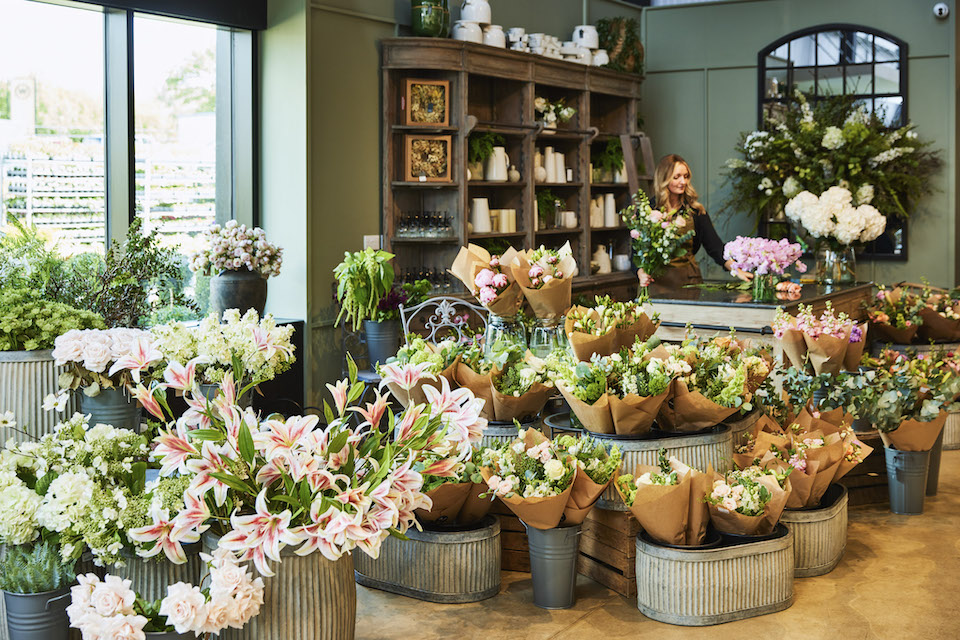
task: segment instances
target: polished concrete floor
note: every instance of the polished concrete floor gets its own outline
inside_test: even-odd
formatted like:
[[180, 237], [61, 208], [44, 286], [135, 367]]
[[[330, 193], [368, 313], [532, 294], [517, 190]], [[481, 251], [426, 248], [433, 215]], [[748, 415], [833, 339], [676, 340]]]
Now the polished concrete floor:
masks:
[[847, 550], [838, 568], [825, 576], [795, 580], [795, 603], [786, 611], [711, 627], [689, 628], [660, 624], [641, 615], [634, 602], [610, 591], [590, 579], [579, 576], [576, 607], [561, 611], [547, 611], [533, 607], [530, 574], [504, 572], [501, 594], [484, 602], [462, 605], [437, 605], [358, 586], [357, 640], [412, 638], [419, 640], [469, 640], [564, 639], [613, 640], [623, 638], [670, 640], [676, 638], [708, 638], [712, 640], [871, 639], [960, 639], [960, 451], [944, 452], [938, 496], [926, 499], [925, 513], [919, 516], [896, 516], [884, 508], [850, 508]]

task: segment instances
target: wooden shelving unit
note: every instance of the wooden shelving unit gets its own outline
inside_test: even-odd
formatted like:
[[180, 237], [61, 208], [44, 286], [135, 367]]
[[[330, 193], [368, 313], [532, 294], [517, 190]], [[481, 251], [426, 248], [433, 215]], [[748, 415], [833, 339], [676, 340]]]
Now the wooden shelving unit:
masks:
[[[573, 282], [576, 292], [613, 290], [628, 298], [636, 294], [636, 276], [632, 271], [590, 276], [590, 258], [598, 243], [615, 243], [615, 253], [629, 253], [629, 236], [625, 227], [590, 229], [589, 208], [591, 198], [613, 192], [619, 209], [627, 205], [638, 184], [636, 169], [628, 165], [628, 183], [590, 183], [591, 147], [625, 135], [634, 141], [644, 138], [636, 123], [641, 77], [461, 41], [424, 38], [399, 38], [382, 40], [383, 154], [382, 174], [383, 194], [382, 228], [386, 249], [396, 254], [399, 270], [447, 269], [461, 245], [472, 242], [494, 248], [506, 240], [518, 249], [541, 245], [558, 246], [570, 240], [582, 272]], [[412, 133], [452, 135], [450, 183], [409, 183], [403, 179], [404, 138]], [[494, 132], [504, 136], [507, 154], [522, 176], [519, 182], [468, 181], [466, 151], [470, 132]], [[406, 79], [428, 79], [449, 81], [450, 121], [447, 127], [404, 126], [403, 96]], [[456, 238], [440, 241], [436, 239], [393, 238], [400, 217], [426, 210], [451, 214]], [[468, 225], [471, 198], [487, 197], [491, 209], [516, 209], [517, 233], [470, 233]], [[536, 195], [540, 189], [548, 189], [564, 202], [564, 209], [578, 212], [577, 228], [537, 230]], [[564, 154], [566, 167], [572, 169], [573, 180], [565, 183], [537, 184], [534, 178], [534, 153], [549, 146]], [[552, 100], [562, 99], [578, 111], [571, 121], [560, 124], [554, 133], [545, 132], [535, 118], [534, 99], [539, 96]]]

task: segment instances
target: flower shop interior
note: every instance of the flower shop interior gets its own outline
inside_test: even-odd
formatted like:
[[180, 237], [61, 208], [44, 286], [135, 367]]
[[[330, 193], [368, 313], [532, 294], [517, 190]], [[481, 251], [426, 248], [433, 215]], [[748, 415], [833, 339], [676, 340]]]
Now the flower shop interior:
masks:
[[0, 402], [0, 640], [306, 639], [660, 637], [953, 638], [960, 623], [954, 595], [960, 585], [960, 178], [957, 0], [214, 0], [189, 4], [149, 0], [0, 0]]

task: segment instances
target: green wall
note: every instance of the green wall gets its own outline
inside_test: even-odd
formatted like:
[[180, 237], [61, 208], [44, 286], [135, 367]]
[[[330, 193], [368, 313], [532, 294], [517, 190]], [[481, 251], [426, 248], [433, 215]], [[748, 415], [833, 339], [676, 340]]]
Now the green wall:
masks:
[[[932, 3], [883, 0], [755, 0], [644, 9], [643, 39], [646, 50], [647, 72], [641, 109], [657, 157], [672, 152], [685, 156], [691, 162], [695, 185], [709, 210], [718, 211], [725, 199], [722, 175], [724, 163], [732, 154], [739, 131], [755, 129], [757, 90], [756, 67], [757, 51], [780, 37], [801, 28], [828, 23], [853, 23], [885, 31], [906, 41], [909, 46], [908, 79], [908, 114], [922, 137], [934, 140], [946, 163], [934, 181], [935, 193], [921, 202], [910, 225], [907, 262], [861, 262], [858, 277], [887, 282], [906, 280], [918, 283], [922, 275], [942, 286], [955, 285], [959, 257], [956, 248], [956, 104], [952, 80], [956, 73], [955, 2], [951, 0], [950, 19], [941, 22], [932, 16]], [[715, 220], [724, 240], [752, 230], [752, 223], [746, 215]], [[719, 276], [721, 271], [701, 254], [701, 264], [710, 267], [710, 275]]]

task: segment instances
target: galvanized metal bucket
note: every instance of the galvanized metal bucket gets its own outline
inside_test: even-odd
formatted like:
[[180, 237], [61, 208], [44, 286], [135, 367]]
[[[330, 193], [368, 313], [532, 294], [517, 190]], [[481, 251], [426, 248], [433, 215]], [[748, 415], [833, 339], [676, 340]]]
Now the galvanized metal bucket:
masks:
[[581, 524], [544, 530], [534, 528], [525, 524], [528, 538], [530, 562], [535, 606], [546, 609], [566, 609], [572, 607], [576, 600], [576, 588], [577, 564], [579, 553], [579, 536], [581, 532]]
[[764, 413], [758, 408], [756, 408], [741, 417], [739, 413], [724, 422], [730, 427], [732, 439], [732, 445], [735, 449], [740, 446], [746, 444], [754, 426]]
[[[70, 397], [64, 412], [42, 410], [43, 399], [48, 395], [59, 391], [58, 377], [65, 367], [57, 367], [52, 356], [52, 350], [38, 350], [36, 351], [16, 351], [0, 352], [0, 412], [10, 411], [14, 413], [19, 428], [38, 438], [47, 433], [52, 433], [55, 425], [65, 416], [69, 417], [76, 411], [78, 405], [75, 398]], [[11, 438], [16, 442], [27, 441], [28, 437], [14, 430], [4, 434], [4, 438]]]
[[35, 594], [17, 594], [4, 591], [3, 595], [6, 609], [6, 621], [9, 640], [67, 640], [69, 633], [69, 624], [66, 608], [70, 602], [70, 591], [68, 587], [58, 590]]
[[80, 390], [75, 394], [79, 397], [80, 411], [86, 414], [90, 414], [90, 425], [107, 424], [115, 427], [139, 431], [140, 421], [140, 410], [138, 404], [125, 389], [121, 388], [102, 389], [97, 396], [88, 396]]
[[363, 323], [369, 361], [372, 368], [375, 363], [384, 364], [390, 358], [396, 356], [401, 343], [401, 327], [399, 319], [380, 322], [365, 319]]
[[941, 457], [944, 439], [944, 433], [942, 429], [930, 453], [930, 459], [925, 492], [926, 496], [936, 496], [938, 491]]
[[160, 559], [156, 558], [141, 558], [126, 551], [123, 552], [125, 562], [124, 566], [110, 566], [110, 573], [124, 579], [131, 579], [131, 588], [147, 602], [167, 597], [167, 586], [182, 582], [189, 584], [199, 585], [204, 573], [205, 566], [199, 555], [202, 550], [202, 543], [183, 545], [188, 561], [183, 564], [174, 564], [161, 555]]
[[463, 603], [480, 601], [498, 595], [501, 582], [501, 548], [499, 519], [489, 514], [475, 526], [443, 531], [410, 529], [407, 533], [408, 540], [390, 537], [383, 541], [379, 558], [375, 560], [362, 552], [354, 556], [356, 582], [362, 585], [430, 602], [447, 603]]
[[216, 313], [218, 318], [222, 318], [223, 311], [229, 309], [237, 308], [242, 316], [249, 309], [253, 307], [262, 318], [264, 312], [267, 295], [267, 279], [258, 273], [245, 269], [233, 271], [225, 271], [211, 278], [210, 283], [209, 313]]
[[960, 412], [955, 411], [948, 413], [943, 430], [943, 450], [953, 450], [960, 449]]
[[[516, 439], [518, 432], [517, 426], [511, 421], [496, 421], [490, 420], [483, 432], [481, 446], [493, 448]], [[520, 422], [521, 428], [526, 429], [533, 428], [539, 430], [541, 427], [539, 418], [528, 418]]]
[[820, 506], [816, 508], [800, 509], [784, 509], [780, 521], [794, 534], [795, 577], [809, 577], [823, 575], [833, 570], [841, 560], [846, 547], [848, 518], [848, 491], [843, 485], [835, 483], [830, 485], [821, 500]]
[[664, 547], [637, 535], [636, 544], [637, 606], [643, 614], [657, 621], [684, 626], [707, 626], [738, 620], [783, 610], [792, 605], [794, 572], [793, 534], [783, 525], [777, 525], [778, 536], [759, 542], [707, 549], [687, 550]]
[[887, 468], [890, 508], [893, 513], [907, 515], [917, 515], [922, 513], [923, 509], [930, 455], [930, 451], [913, 452], [909, 451], [902, 451], [889, 447], [885, 447], [886, 464]]

